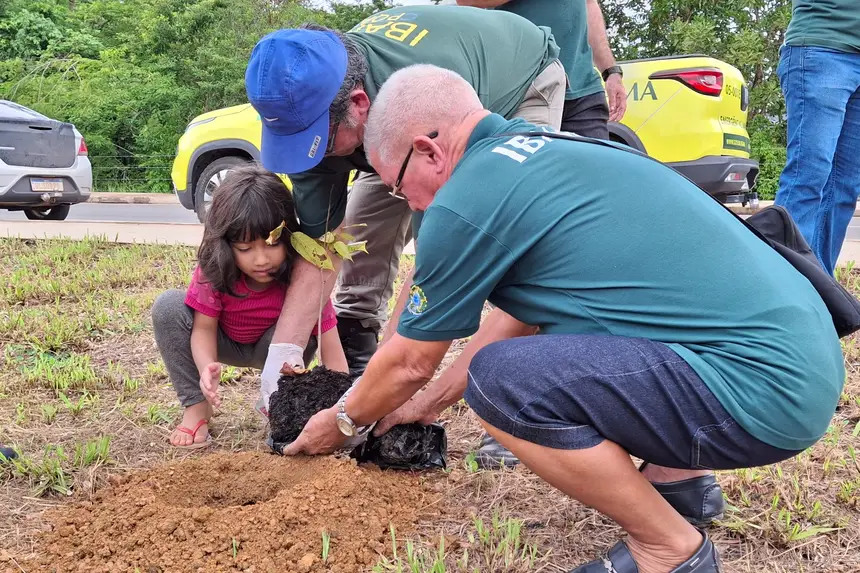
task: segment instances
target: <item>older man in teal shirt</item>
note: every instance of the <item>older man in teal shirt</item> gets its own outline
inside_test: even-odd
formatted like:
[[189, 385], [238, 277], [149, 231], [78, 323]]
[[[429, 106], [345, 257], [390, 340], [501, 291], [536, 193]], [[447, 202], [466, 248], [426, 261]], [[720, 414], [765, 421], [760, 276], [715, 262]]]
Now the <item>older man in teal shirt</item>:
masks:
[[[597, 140], [571, 141], [543, 136], [548, 132], [522, 120], [507, 120], [484, 109], [473, 89], [456, 72], [422, 64], [397, 71], [383, 86], [368, 119], [363, 144], [380, 177], [424, 213], [411, 295], [394, 335], [371, 360], [363, 376], [336, 406], [314, 416], [285, 454], [328, 452], [384, 417], [379, 432], [398, 422], [428, 419], [463, 396], [486, 430], [538, 475], [567, 494], [617, 521], [630, 534], [600, 559], [578, 566], [572, 573], [718, 573], [720, 569], [715, 547], [704, 532], [691, 526], [632, 464], [631, 455], [661, 467], [665, 475], [683, 479], [717, 470], [767, 465], [792, 457], [823, 437], [840, 398], [845, 374], [839, 339], [827, 308], [808, 280], [732, 215], [672, 169], [623, 146]], [[472, 340], [468, 377], [440, 379], [418, 392], [432, 377], [453, 340], [477, 333], [485, 300], [491, 302], [521, 324], [523, 333], [538, 326], [540, 335], [515, 337], [496, 331], [477, 354]], [[659, 206], [674, 204], [671, 214]]]

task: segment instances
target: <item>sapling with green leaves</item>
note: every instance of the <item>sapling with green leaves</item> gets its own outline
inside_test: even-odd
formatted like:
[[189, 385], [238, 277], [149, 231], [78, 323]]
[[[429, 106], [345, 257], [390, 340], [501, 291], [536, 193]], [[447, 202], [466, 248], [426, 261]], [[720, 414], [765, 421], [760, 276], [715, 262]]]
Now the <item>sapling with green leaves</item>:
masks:
[[[366, 245], [367, 241], [356, 241], [354, 236], [345, 232], [331, 232], [326, 226], [326, 232], [317, 240], [302, 232], [298, 231], [290, 233], [290, 243], [294, 250], [303, 258], [318, 268], [320, 272], [320, 282], [323, 282], [323, 271], [327, 270], [334, 271], [334, 265], [330, 253], [333, 252], [343, 259], [352, 261], [353, 254], [358, 252], [367, 253]], [[265, 242], [270, 245], [275, 245], [286, 227], [286, 222], [282, 222], [278, 227], [271, 231]], [[318, 316], [317, 325], [321, 330], [324, 301], [321, 294]], [[343, 229], [355, 227], [367, 227], [365, 222], [344, 226]], [[321, 349], [317, 349], [319, 354]]]

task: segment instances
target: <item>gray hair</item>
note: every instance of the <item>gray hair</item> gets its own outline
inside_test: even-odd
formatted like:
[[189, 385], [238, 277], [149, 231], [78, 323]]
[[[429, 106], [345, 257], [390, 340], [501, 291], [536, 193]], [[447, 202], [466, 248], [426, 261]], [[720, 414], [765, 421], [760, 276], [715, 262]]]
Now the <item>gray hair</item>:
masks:
[[457, 125], [472, 112], [483, 109], [483, 105], [473, 87], [463, 78], [453, 71], [428, 64], [416, 64], [401, 69], [391, 75], [381, 88], [371, 106], [364, 134], [364, 147], [369, 160], [372, 152], [377, 156], [378, 161], [386, 165], [401, 158], [406, 152], [413, 137]]
[[354, 42], [341, 32], [313, 23], [304, 23], [301, 28], [311, 30], [329, 32], [335, 34], [345, 46], [347, 53], [347, 65], [346, 76], [329, 109], [331, 123], [341, 123], [350, 128], [356, 127], [349, 113], [351, 101], [350, 94], [356, 87], [362, 85], [368, 70], [367, 59]]

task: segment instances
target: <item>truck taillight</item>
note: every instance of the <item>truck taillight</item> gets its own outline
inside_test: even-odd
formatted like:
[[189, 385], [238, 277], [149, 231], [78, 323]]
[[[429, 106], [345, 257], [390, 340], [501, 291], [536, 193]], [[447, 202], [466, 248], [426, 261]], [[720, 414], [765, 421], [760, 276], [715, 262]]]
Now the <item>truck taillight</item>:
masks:
[[666, 71], [656, 72], [650, 75], [648, 79], [670, 79], [678, 81], [697, 92], [704, 95], [717, 96], [721, 94], [723, 86], [723, 74], [718, 68], [689, 68], [691, 69], [670, 70]]
[[85, 156], [88, 155], [88, 149], [86, 145], [85, 141], [82, 137], [81, 139], [79, 148], [77, 152], [77, 155], [81, 156], [81, 155]]

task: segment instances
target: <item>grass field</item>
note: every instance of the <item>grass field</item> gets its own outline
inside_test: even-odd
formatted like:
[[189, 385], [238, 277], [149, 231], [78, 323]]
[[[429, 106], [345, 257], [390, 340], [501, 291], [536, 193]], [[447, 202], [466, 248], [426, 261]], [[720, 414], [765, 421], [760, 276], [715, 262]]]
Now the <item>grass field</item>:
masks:
[[[0, 570], [19, 571], [13, 564], [37, 550], [43, 509], [91, 496], [114, 475], [194, 455], [172, 449], [166, 440], [180, 413], [152, 336], [149, 309], [156, 296], [165, 289], [185, 286], [194, 263], [194, 249], [157, 246], [121, 246], [97, 240], [74, 242], [0, 240], [0, 441], [19, 447], [22, 459], [0, 468]], [[611, 521], [556, 492], [524, 468], [501, 472], [476, 471], [473, 452], [482, 433], [472, 413], [460, 404], [443, 415], [448, 428], [450, 473], [441, 481], [448, 507], [438, 518], [420, 524], [418, 535], [406, 540], [395, 534], [396, 557], [380, 557], [377, 571], [566, 571], [612, 544], [621, 533]], [[860, 379], [856, 338], [844, 341], [849, 375], [839, 409], [825, 438], [809, 450], [783, 464], [719, 474], [730, 508], [724, 520], [711, 529], [728, 571], [783, 572], [860, 571]], [[224, 373], [224, 405], [211, 424], [217, 451], [265, 451], [265, 427], [252, 409], [258, 387], [254, 371], [229, 368]], [[855, 291], [860, 290], [860, 274], [849, 270], [840, 278]]]

